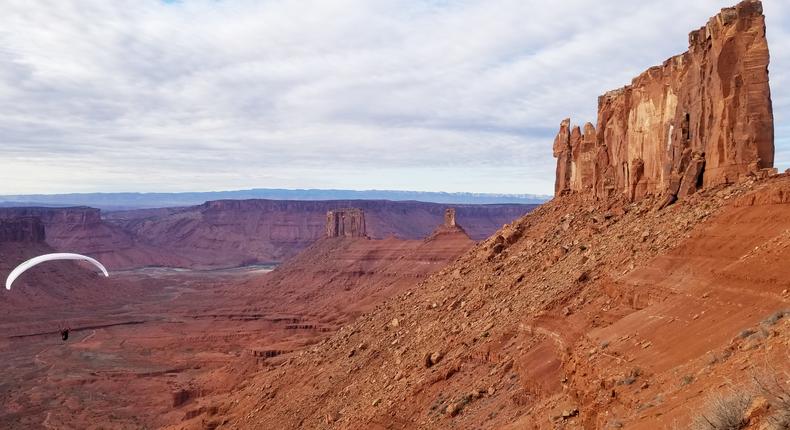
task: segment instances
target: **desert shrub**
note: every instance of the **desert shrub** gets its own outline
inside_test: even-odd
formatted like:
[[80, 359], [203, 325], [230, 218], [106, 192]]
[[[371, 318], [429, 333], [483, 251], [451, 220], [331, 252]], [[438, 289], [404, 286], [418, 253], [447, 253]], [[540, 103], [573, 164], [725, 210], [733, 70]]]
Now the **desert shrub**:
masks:
[[786, 373], [777, 375], [775, 372], [772, 376], [754, 378], [758, 392], [768, 400], [771, 406], [772, 413], [768, 418], [769, 429], [776, 430], [790, 430], [790, 374]]
[[619, 429], [624, 427], [623, 421], [617, 420], [616, 419], [609, 422], [609, 426], [610, 428]]
[[691, 430], [739, 430], [745, 428], [747, 424], [745, 417], [746, 412], [751, 403], [752, 396], [744, 391], [725, 394], [717, 393], [709, 398], [700, 414], [692, 420]]
[[774, 325], [783, 318], [787, 316], [790, 316], [790, 309], [786, 309], [784, 310], [780, 310], [776, 312], [764, 320], [763, 319], [763, 324], [768, 325]]
[[631, 385], [641, 376], [642, 372], [640, 368], [636, 367], [630, 370], [628, 374], [624, 376], [621, 380], [618, 381], [618, 385]]

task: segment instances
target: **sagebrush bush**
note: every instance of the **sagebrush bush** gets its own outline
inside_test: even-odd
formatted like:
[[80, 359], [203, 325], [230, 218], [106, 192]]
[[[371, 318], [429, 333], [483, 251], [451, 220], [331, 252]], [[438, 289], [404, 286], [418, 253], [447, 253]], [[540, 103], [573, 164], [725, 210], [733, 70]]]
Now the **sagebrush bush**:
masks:
[[769, 401], [772, 413], [768, 418], [769, 429], [774, 430], [790, 430], [790, 373], [773, 373], [768, 376], [754, 378], [755, 384], [759, 393]]
[[725, 394], [719, 393], [714, 395], [709, 398], [700, 414], [694, 418], [691, 426], [691, 430], [739, 430], [745, 428], [748, 423], [745, 418], [745, 414], [751, 403], [752, 397], [749, 393], [743, 391]]

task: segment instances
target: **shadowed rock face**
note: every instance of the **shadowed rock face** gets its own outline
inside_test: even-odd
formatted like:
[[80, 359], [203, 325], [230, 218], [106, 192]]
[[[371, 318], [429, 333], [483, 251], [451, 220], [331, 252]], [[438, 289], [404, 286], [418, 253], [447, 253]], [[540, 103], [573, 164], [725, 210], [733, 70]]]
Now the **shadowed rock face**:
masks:
[[32, 217], [25, 217], [12, 219], [0, 220], [0, 242], [44, 242], [45, 238], [45, 230], [44, 225], [40, 219]]
[[572, 192], [586, 193], [601, 199], [621, 194], [636, 201], [649, 194], [666, 194], [669, 200], [692, 194], [702, 187], [737, 182], [745, 177], [769, 172], [774, 162], [774, 135], [772, 106], [768, 77], [769, 54], [761, 1], [747, 0], [712, 17], [705, 26], [690, 33], [688, 51], [642, 73], [629, 86], [609, 92], [599, 98], [597, 129], [588, 122], [581, 133], [579, 127], [572, 127], [569, 119], [563, 120], [554, 145], [554, 155], [557, 159], [556, 195]]

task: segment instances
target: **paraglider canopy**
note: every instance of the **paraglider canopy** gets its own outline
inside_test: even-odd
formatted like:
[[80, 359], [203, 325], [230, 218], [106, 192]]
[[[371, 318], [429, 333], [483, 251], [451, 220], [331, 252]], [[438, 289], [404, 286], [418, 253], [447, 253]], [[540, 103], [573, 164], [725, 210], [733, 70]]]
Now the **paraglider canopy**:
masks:
[[78, 254], [68, 253], [54, 253], [39, 256], [26, 261], [14, 269], [7, 278], [5, 286], [7, 290], [10, 290], [13, 283], [20, 275], [29, 269], [39, 264], [50, 261], [63, 260], [76, 260], [87, 261], [101, 270], [105, 277], [109, 277], [107, 269], [98, 261], [90, 257]]

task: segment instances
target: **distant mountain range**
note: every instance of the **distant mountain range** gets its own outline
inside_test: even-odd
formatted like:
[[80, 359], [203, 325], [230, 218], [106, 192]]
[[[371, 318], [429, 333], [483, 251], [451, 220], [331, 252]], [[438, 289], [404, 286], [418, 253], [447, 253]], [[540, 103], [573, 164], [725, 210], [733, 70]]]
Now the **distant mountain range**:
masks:
[[415, 201], [454, 204], [540, 204], [549, 200], [551, 196], [526, 194], [496, 194], [429, 192], [381, 190], [367, 190], [361, 191], [347, 190], [293, 189], [251, 189], [247, 190], [207, 192], [156, 193], [85, 193], [63, 194], [0, 195], [0, 207], [29, 206], [59, 207], [64, 206], [88, 206], [108, 210], [119, 210], [166, 207], [175, 207], [196, 205], [212, 200], [233, 200], [256, 199], [289, 200], [374, 200]]

